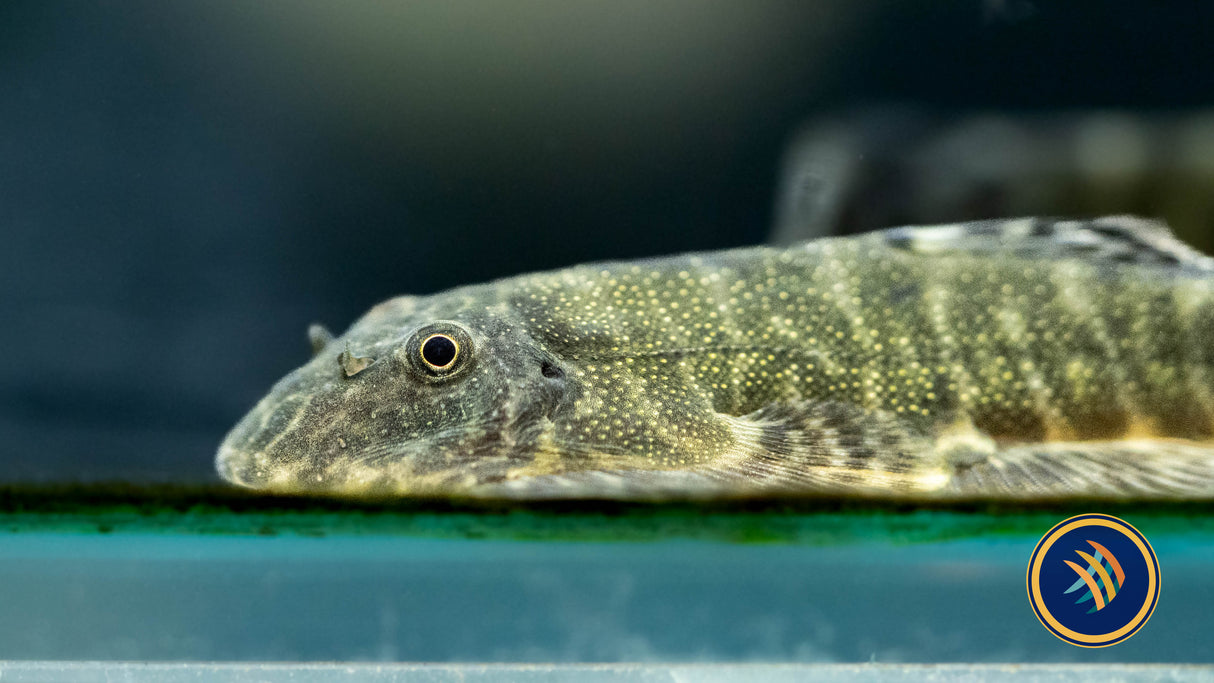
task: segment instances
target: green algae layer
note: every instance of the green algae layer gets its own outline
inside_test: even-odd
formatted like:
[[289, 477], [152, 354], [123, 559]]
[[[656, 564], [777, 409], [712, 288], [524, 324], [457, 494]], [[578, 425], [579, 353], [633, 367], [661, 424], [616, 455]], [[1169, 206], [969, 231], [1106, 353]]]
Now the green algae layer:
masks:
[[184, 534], [334, 536], [384, 535], [423, 538], [566, 541], [659, 541], [669, 539], [692, 539], [742, 543], [786, 543], [820, 545], [867, 543], [901, 544], [965, 539], [1039, 536], [1062, 519], [1078, 514], [1098, 512], [1119, 516], [1146, 532], [1214, 540], [1214, 501], [1158, 503], [1092, 500], [1013, 505], [976, 502], [937, 504], [830, 499], [733, 503], [626, 504], [598, 501], [533, 504], [419, 500], [360, 501], [325, 498], [256, 495], [226, 488], [207, 486], [94, 484], [86, 485], [0, 485], [0, 533], [60, 532], [92, 534], [118, 532]]

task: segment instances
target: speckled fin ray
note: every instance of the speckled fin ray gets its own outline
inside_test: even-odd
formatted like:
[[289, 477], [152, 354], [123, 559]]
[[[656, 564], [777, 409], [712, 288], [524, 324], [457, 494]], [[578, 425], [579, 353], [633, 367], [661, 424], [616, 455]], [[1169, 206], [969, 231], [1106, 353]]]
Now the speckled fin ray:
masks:
[[1214, 260], [1179, 241], [1164, 223], [1132, 216], [1111, 216], [1087, 220], [1069, 220], [1042, 218], [979, 221], [936, 226], [895, 228], [880, 233], [890, 246], [911, 251], [936, 254], [969, 252], [973, 253], [996, 252], [1013, 253], [1020, 257], [1049, 259], [1078, 258], [1088, 262], [1106, 261], [1123, 264], [1154, 266], [1184, 274], [1207, 276], [1214, 274]]
[[1214, 499], [1214, 444], [1159, 440], [1107, 442], [1069, 442], [1009, 445], [988, 456], [956, 465], [944, 494], [969, 498], [1007, 498], [1024, 499], [1087, 496], [1091, 497], [1177, 499]]
[[931, 448], [928, 439], [909, 430], [904, 422], [891, 413], [867, 409], [840, 402], [795, 401], [772, 404], [745, 416], [725, 419], [732, 424], [736, 447], [712, 464], [710, 470], [716, 478], [736, 478], [734, 485], [752, 493], [807, 493], [876, 495], [897, 494], [910, 495], [942, 484], [939, 472], [930, 470], [934, 465], [921, 456]]

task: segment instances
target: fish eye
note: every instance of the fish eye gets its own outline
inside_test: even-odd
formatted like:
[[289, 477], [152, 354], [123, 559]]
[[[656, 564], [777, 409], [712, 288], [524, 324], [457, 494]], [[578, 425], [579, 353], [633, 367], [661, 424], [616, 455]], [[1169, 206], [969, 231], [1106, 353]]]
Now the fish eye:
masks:
[[453, 322], [441, 321], [424, 326], [414, 331], [402, 351], [404, 358], [414, 371], [423, 377], [433, 380], [445, 379], [462, 371], [470, 363], [473, 349], [472, 338], [465, 329]]
[[443, 370], [451, 366], [457, 359], [459, 352], [459, 343], [445, 334], [437, 333], [430, 336], [422, 342], [419, 352], [424, 363], [434, 370]]

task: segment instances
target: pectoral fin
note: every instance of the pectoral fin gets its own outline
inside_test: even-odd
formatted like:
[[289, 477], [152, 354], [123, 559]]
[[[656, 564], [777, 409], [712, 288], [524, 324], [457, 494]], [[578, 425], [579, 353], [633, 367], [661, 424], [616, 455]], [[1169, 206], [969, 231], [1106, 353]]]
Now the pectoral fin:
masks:
[[745, 416], [724, 418], [732, 425], [737, 445], [708, 469], [719, 478], [732, 479], [734, 489], [745, 494], [780, 495], [812, 494], [910, 497], [937, 489], [945, 483], [939, 463], [924, 456], [931, 453], [931, 441], [893, 413], [837, 402], [797, 401], [773, 404]]

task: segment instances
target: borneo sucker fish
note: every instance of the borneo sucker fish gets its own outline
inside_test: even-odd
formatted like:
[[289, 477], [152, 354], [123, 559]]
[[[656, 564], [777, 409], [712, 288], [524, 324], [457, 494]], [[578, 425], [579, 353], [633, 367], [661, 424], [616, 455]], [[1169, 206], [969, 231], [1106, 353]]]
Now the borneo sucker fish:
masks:
[[1164, 225], [1132, 217], [1108, 217], [1083, 222], [1034, 218], [901, 228], [780, 248], [757, 247], [573, 267], [380, 303], [337, 339], [314, 326], [314, 359], [281, 380], [229, 434], [218, 451], [217, 470], [229, 482], [261, 490], [355, 495], [639, 499], [718, 498], [815, 495], [1012, 499], [1072, 497], [1208, 498], [1214, 495], [1214, 261], [1177, 241]]

